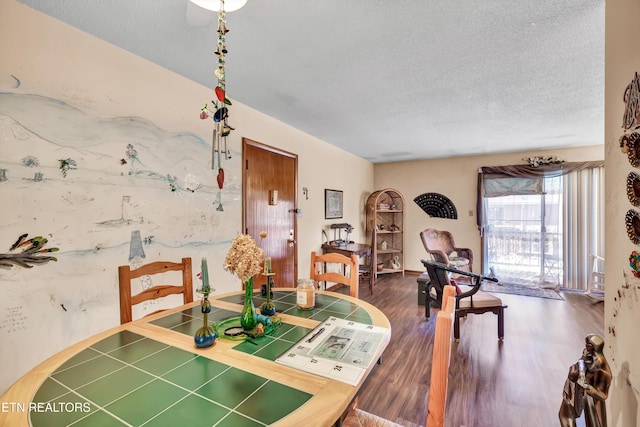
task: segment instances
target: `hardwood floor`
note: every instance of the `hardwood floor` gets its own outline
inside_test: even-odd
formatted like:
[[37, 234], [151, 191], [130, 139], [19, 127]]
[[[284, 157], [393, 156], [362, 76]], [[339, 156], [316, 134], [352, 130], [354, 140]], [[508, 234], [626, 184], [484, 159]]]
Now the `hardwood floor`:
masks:
[[[503, 343], [497, 340], [497, 317], [490, 313], [469, 316], [462, 321], [460, 342], [453, 344], [448, 389], [446, 427], [539, 427], [559, 425], [557, 414], [561, 403], [563, 386], [570, 366], [578, 360], [584, 347], [584, 337], [591, 332], [604, 336], [603, 303], [595, 303], [588, 296], [572, 293], [563, 293], [564, 300], [558, 300], [503, 294], [498, 294], [509, 307], [505, 311], [505, 337]], [[424, 307], [418, 305], [416, 275], [383, 275], [377, 282], [372, 297], [365, 283], [360, 286], [360, 298], [377, 306], [386, 314], [392, 324], [392, 337], [381, 364], [377, 366], [361, 390], [358, 405], [363, 409], [407, 427], [424, 426], [426, 417], [435, 316], [427, 320], [424, 315]]]

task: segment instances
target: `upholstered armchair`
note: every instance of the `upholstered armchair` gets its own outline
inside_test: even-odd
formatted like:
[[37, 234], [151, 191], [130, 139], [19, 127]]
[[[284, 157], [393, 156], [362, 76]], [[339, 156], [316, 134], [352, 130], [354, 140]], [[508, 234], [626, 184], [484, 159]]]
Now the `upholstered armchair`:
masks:
[[473, 251], [469, 248], [460, 248], [456, 246], [452, 234], [447, 231], [442, 231], [429, 228], [420, 232], [421, 239], [426, 250], [431, 256], [434, 261], [465, 271], [472, 272], [473, 258]]

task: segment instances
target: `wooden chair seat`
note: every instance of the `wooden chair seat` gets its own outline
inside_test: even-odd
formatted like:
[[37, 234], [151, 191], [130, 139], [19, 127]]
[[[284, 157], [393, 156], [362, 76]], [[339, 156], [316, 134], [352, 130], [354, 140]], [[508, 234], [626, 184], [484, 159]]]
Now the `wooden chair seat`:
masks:
[[349, 411], [341, 426], [344, 427], [401, 427], [401, 425], [357, 408]]
[[[498, 297], [492, 294], [478, 290], [473, 296], [473, 298], [469, 298], [461, 299], [459, 304], [459, 308], [463, 309], [484, 308], [489, 307], [502, 306], [502, 300]], [[458, 287], [462, 293], [470, 292], [473, 288], [473, 286], [463, 285], [458, 285]]]

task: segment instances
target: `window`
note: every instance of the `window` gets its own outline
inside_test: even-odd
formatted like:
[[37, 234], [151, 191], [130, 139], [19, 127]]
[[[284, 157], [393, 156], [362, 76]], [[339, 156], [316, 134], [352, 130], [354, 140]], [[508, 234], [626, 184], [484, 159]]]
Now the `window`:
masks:
[[478, 192], [478, 224], [483, 236], [483, 273], [488, 276], [492, 273], [502, 281], [535, 286], [562, 287], [566, 289], [586, 290], [590, 269], [590, 259], [592, 255], [604, 255], [604, 205], [603, 201], [604, 181], [604, 162], [581, 162], [535, 168], [523, 165], [481, 168]]

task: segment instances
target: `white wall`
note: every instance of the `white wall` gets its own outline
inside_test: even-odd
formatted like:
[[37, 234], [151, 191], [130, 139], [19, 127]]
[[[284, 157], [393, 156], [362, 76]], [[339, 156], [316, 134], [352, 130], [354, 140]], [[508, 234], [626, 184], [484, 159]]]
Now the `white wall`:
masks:
[[[0, 392], [42, 360], [69, 345], [118, 323], [117, 266], [128, 263], [131, 233], [136, 230], [149, 239], [143, 245], [146, 262], [192, 256], [198, 273], [200, 258], [207, 256], [212, 284], [218, 293], [239, 290], [238, 281], [221, 268], [231, 239], [241, 230], [240, 139], [246, 137], [299, 155], [299, 206], [304, 211], [298, 229], [299, 272], [302, 278], [309, 269], [309, 253], [320, 248], [322, 227], [333, 221], [324, 221], [324, 188], [344, 190], [344, 222], [362, 224], [364, 200], [373, 187], [373, 165], [239, 103], [230, 108], [230, 123], [236, 128], [229, 140], [235, 158], [225, 163], [226, 181], [221, 197], [225, 211], [217, 211], [218, 188], [210, 166], [212, 121], [198, 119], [200, 107], [212, 97], [212, 88], [206, 88], [13, 1], [1, 1], [0, 12], [0, 169], [6, 169], [9, 180], [0, 182], [0, 254], [6, 253], [20, 234], [47, 236], [49, 247], [59, 247], [58, 261], [29, 268], [0, 269], [0, 342]], [[128, 143], [134, 144], [141, 162], [130, 176], [132, 162], [121, 165]], [[58, 168], [58, 159], [72, 158], [79, 165], [64, 178]], [[131, 198], [124, 204], [126, 221], [122, 223], [97, 224], [120, 217], [123, 195]], [[37, 158], [41, 165], [33, 169], [23, 165], [21, 160], [29, 154]], [[358, 227], [352, 236], [358, 241], [365, 234]], [[38, 170], [45, 176], [40, 183], [32, 179]], [[309, 199], [302, 196], [302, 187], [309, 187]], [[192, 193], [188, 188], [198, 184], [203, 185]]]
[[[381, 164], [376, 164], [374, 168], [375, 174], [374, 184], [376, 189], [387, 188], [394, 188], [401, 192], [405, 199], [405, 269], [424, 272], [424, 268], [420, 261], [427, 255], [419, 236], [419, 232], [429, 227], [451, 231], [458, 247], [468, 247], [474, 251], [474, 262], [473, 271], [481, 272], [481, 241], [476, 223], [476, 210], [477, 170], [483, 166], [496, 166], [527, 163], [522, 159], [527, 157], [556, 155], [567, 162], [577, 161], [604, 160], [603, 145], [589, 147], [489, 155]], [[433, 218], [428, 215], [413, 201], [415, 197], [428, 192], [440, 193], [449, 198], [456, 207], [458, 219]]]
[[605, 52], [605, 143], [606, 205], [606, 238], [605, 251], [606, 262], [605, 329], [606, 355], [611, 365], [613, 378], [608, 400], [608, 425], [614, 427], [634, 427], [640, 424], [640, 343], [638, 331], [640, 324], [640, 280], [632, 276], [628, 258], [631, 252], [640, 250], [627, 236], [625, 224], [626, 211], [633, 208], [626, 195], [626, 179], [629, 172], [638, 170], [630, 165], [626, 155], [619, 149], [619, 138], [623, 134], [622, 123], [624, 108], [623, 97], [626, 87], [640, 70], [640, 56], [638, 48], [640, 29], [637, 22], [640, 15], [640, 3], [636, 0], [607, 0], [605, 12], [606, 21]]

